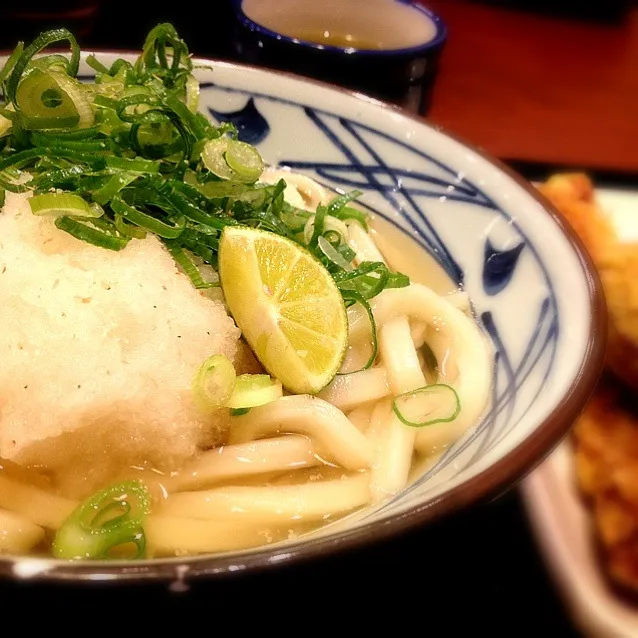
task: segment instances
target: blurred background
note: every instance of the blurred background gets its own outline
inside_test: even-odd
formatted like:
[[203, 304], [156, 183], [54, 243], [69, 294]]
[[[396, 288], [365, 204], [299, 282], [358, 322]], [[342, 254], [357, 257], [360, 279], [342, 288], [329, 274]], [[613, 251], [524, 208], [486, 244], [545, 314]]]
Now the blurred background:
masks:
[[[0, 10], [0, 19], [5, 27], [0, 35], [0, 48], [12, 48], [18, 39], [30, 40], [42, 30], [62, 25], [69, 27], [80, 37], [84, 46], [133, 48], [139, 46], [149, 29], [162, 20], [172, 22], [198, 55], [233, 57], [232, 44], [232, 21], [231, 0], [216, 0], [203, 5], [195, 5], [190, 12], [182, 6], [148, 0], [134, 0], [124, 4], [116, 0], [26, 0], [18, 3], [4, 3]], [[426, 1], [421, 3], [434, 8], [445, 17], [446, 11], [455, 11], [454, 5], [483, 5], [505, 10], [560, 17], [568, 19], [608, 22], [622, 20], [636, 0], [608, 0], [588, 3], [581, 0], [442, 0]]]
[[[488, 152], [534, 173], [545, 172], [544, 165], [584, 167], [593, 171], [632, 175], [638, 168], [638, 155], [630, 147], [638, 105], [638, 6], [636, 0], [607, 0], [589, 3], [578, 0], [423, 0], [422, 4], [438, 13], [448, 25], [449, 37], [442, 55], [429, 118], [446, 129], [484, 148]], [[195, 55], [236, 60], [231, 0], [217, 0], [191, 8], [148, 0], [134, 0], [124, 3], [114, 0], [27, 0], [17, 3], [0, 3], [0, 49], [11, 50], [19, 39], [29, 41], [44, 29], [64, 25], [76, 32], [82, 48], [139, 49], [148, 31], [160, 21], [172, 21]]]

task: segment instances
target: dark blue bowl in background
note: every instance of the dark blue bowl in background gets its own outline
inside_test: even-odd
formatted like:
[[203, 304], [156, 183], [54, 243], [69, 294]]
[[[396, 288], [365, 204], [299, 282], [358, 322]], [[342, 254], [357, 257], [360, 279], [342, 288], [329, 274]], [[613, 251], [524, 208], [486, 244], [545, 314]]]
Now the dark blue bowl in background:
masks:
[[447, 38], [447, 29], [441, 18], [417, 2], [405, 0], [256, 0], [233, 0], [235, 57], [246, 63], [290, 72], [339, 85], [400, 106], [408, 110], [425, 115], [430, 107], [441, 53]]

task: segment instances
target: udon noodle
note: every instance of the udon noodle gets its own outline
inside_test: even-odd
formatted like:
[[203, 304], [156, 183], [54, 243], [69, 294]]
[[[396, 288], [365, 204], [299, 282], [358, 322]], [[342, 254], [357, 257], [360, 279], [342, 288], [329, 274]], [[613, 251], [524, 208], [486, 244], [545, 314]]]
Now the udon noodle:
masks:
[[[378, 332], [378, 354], [371, 368], [358, 370], [370, 354], [370, 321], [360, 305], [348, 308], [349, 346], [341, 373], [316, 396], [287, 394], [233, 419], [223, 444], [201, 450], [172, 472], [131, 467], [126, 478], [141, 478], [152, 494], [152, 507], [144, 527], [149, 557], [194, 554], [242, 549], [301, 536], [364, 508], [380, 503], [404, 489], [414, 479], [419, 460], [436, 457], [479, 421], [489, 397], [492, 359], [487, 342], [472, 315], [467, 295], [441, 274], [441, 270], [406, 237], [381, 220], [373, 220], [370, 233], [353, 219], [346, 223], [349, 243], [356, 253], [356, 261], [381, 261], [412, 276], [409, 287], [386, 289], [369, 301]], [[66, 493], [48, 472], [5, 462], [0, 473], [0, 554], [49, 554], [52, 536], [78, 504], [77, 493]], [[457, 392], [460, 409], [454, 419], [421, 427], [407, 426], [392, 408], [398, 395], [443, 383]], [[311, 211], [333, 197], [317, 183], [301, 175], [280, 171], [267, 171], [261, 180], [274, 182], [283, 175], [288, 184], [286, 198], [295, 205]]]

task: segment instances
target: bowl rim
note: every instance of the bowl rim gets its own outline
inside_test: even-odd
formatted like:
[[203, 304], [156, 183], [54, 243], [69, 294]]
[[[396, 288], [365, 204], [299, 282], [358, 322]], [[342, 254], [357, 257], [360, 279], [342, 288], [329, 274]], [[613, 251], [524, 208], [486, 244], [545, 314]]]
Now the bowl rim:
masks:
[[[55, 559], [31, 557], [0, 557], [0, 579], [46, 582], [98, 582], [117, 586], [135, 582], [185, 583], [191, 579], [230, 577], [269, 570], [277, 567], [315, 560], [328, 553], [332, 555], [379, 544], [464, 509], [493, 499], [511, 489], [545, 459], [568, 433], [593, 391], [602, 372], [606, 349], [608, 317], [605, 298], [599, 274], [583, 242], [560, 211], [525, 178], [480, 147], [432, 122], [426, 117], [408, 111], [398, 106], [334, 84], [293, 73], [215, 58], [194, 57], [192, 61], [237, 71], [282, 76], [369, 103], [391, 114], [398, 114], [454, 140], [475, 153], [513, 181], [539, 203], [552, 218], [578, 257], [586, 282], [590, 309], [590, 326], [585, 353], [579, 369], [563, 400], [537, 427], [533, 433], [497, 462], [447, 492], [413, 507], [387, 520], [375, 521], [354, 529], [346, 529], [330, 535], [305, 538], [301, 541], [277, 543], [244, 551], [136, 561], [61, 562]], [[139, 55], [139, 51], [95, 48], [82, 50], [82, 58], [91, 53], [110, 55]]]
[[404, 5], [423, 14], [434, 24], [435, 33], [433, 38], [421, 44], [412, 46], [393, 49], [370, 49], [323, 44], [300, 38], [289, 36], [271, 29], [255, 21], [246, 15], [242, 7], [244, 0], [232, 0], [232, 5], [235, 18], [239, 24], [250, 31], [268, 39], [273, 42], [283, 42], [294, 47], [352, 57], [373, 58], [404, 57], [416, 55], [439, 49], [447, 40], [447, 25], [440, 15], [415, 0], [394, 0], [395, 3]]

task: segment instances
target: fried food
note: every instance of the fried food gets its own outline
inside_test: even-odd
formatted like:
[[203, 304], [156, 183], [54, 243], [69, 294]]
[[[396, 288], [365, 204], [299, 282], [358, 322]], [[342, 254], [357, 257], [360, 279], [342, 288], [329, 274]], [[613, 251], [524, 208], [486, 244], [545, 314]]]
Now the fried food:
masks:
[[539, 190], [557, 207], [581, 238], [599, 271], [608, 306], [610, 327], [608, 337], [607, 368], [582, 415], [573, 430], [576, 480], [579, 488], [592, 513], [595, 538], [600, 548], [605, 572], [612, 582], [626, 591], [638, 592], [638, 243], [622, 243], [616, 232], [610, 218], [597, 202], [591, 180], [584, 174], [559, 174], [539, 186]]
[[539, 186], [539, 190], [557, 207], [580, 237], [591, 256], [600, 275], [607, 302], [609, 322], [607, 365], [623, 381], [638, 391], [638, 243], [626, 243], [619, 238], [610, 217], [596, 201], [591, 180], [584, 173], [556, 174]]
[[596, 537], [602, 549], [602, 555], [608, 575], [614, 582], [628, 589], [638, 591], [638, 398], [634, 392], [620, 385], [614, 377], [606, 375], [601, 380], [586, 409], [574, 428], [576, 474], [579, 487], [592, 511]]

